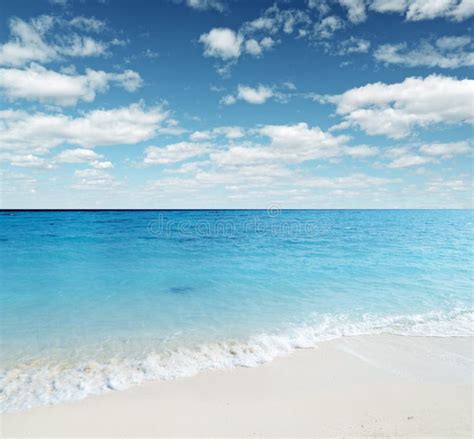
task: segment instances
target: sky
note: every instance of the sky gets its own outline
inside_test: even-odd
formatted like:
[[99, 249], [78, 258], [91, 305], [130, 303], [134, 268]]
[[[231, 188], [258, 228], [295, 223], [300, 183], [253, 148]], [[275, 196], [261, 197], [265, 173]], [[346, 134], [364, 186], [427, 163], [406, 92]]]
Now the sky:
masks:
[[474, 0], [310, 0], [302, 1], [172, 0], [2, 0], [0, 8], [0, 208], [385, 208], [472, 208], [472, 193], [474, 98]]

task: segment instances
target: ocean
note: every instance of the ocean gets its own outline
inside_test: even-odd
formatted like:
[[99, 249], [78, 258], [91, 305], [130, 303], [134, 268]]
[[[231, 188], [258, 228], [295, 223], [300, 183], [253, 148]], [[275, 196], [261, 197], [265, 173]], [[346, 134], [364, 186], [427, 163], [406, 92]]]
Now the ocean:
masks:
[[1, 211], [0, 326], [0, 396], [2, 413], [36, 406], [79, 399], [88, 395], [123, 389], [152, 379], [166, 380], [192, 375], [202, 370], [258, 365], [298, 348], [314, 347], [321, 341], [350, 335], [387, 333], [405, 336], [473, 336], [473, 210], [280, 210], [276, 208], [268, 210], [129, 211]]

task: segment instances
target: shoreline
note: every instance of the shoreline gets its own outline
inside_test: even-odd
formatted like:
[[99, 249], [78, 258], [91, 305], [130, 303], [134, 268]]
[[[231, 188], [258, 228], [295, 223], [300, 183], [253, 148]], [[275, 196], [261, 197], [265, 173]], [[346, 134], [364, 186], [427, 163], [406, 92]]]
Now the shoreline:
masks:
[[319, 343], [316, 348], [298, 350], [257, 367], [204, 371], [192, 377], [168, 381], [148, 382], [132, 388], [89, 397], [78, 401], [34, 408], [23, 412], [4, 414], [0, 417], [2, 437], [91, 437], [114, 436], [130, 437], [145, 436], [244, 436], [431, 436], [468, 437], [472, 436], [472, 391], [473, 337], [436, 337], [381, 335], [367, 335], [341, 338]]

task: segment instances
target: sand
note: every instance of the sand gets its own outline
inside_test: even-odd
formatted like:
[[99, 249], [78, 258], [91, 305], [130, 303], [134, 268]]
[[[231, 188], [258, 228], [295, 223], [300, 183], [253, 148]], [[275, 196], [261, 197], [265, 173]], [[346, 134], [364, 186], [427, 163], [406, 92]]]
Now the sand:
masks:
[[366, 436], [387, 437], [473, 437], [473, 338], [407, 337], [382, 335], [348, 337], [322, 343], [315, 349], [300, 350], [259, 367], [205, 372], [193, 377], [167, 382], [150, 382], [138, 387], [87, 398], [77, 402], [38, 408], [2, 416], [1, 430], [4, 437], [149, 437], [153, 436], [182, 437], [276, 437]]

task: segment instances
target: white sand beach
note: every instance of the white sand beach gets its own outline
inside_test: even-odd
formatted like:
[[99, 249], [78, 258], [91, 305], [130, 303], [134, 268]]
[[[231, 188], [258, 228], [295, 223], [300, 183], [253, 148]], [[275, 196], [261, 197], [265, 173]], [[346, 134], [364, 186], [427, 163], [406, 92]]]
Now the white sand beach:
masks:
[[2, 437], [265, 437], [329, 437], [473, 437], [473, 401], [472, 397], [473, 339], [468, 337], [455, 338], [415, 337], [381, 335], [348, 337], [321, 343], [316, 349], [301, 350], [258, 367], [204, 372], [194, 377], [165, 382], [152, 382], [127, 390], [89, 397], [78, 402], [35, 408], [28, 411], [3, 415], [1, 427]]

